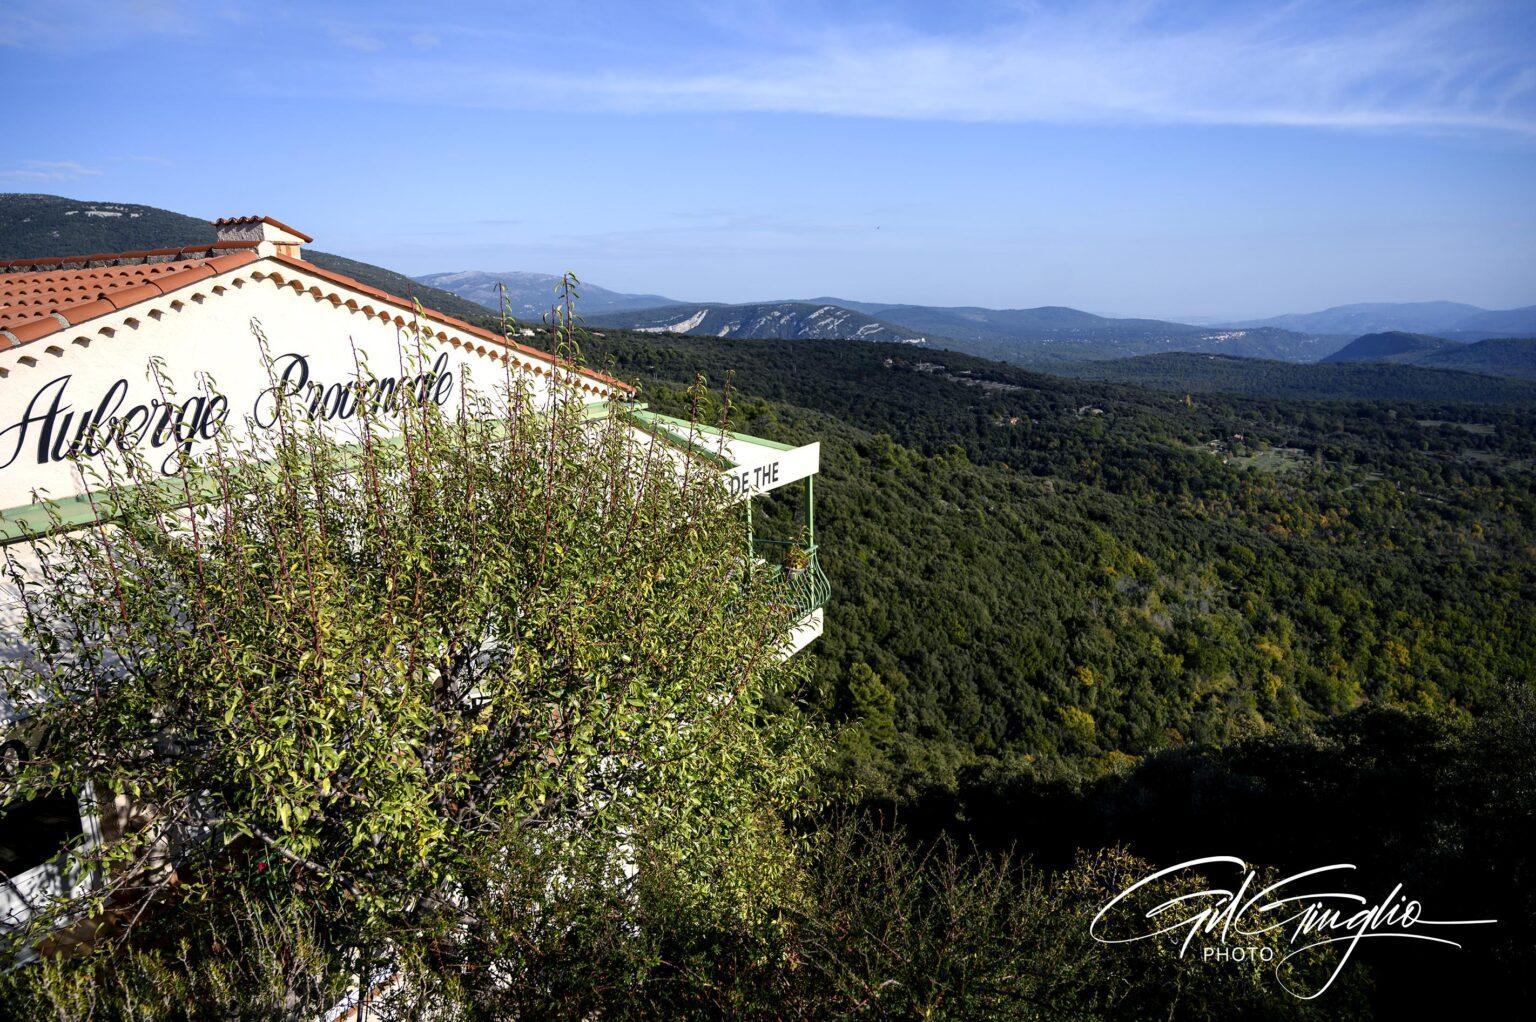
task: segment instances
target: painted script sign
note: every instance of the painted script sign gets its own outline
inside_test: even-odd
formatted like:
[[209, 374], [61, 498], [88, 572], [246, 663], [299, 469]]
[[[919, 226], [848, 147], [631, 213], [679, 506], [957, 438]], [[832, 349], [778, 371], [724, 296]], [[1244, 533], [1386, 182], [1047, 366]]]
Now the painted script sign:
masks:
[[276, 426], [284, 402], [313, 421], [342, 422], [365, 414], [379, 418], [395, 417], [412, 405], [445, 405], [454, 393], [455, 376], [446, 353], [440, 353], [424, 372], [394, 376], [322, 378], [313, 371], [310, 356], [292, 351], [275, 358], [253, 399], [245, 406], [209, 385], [184, 398], [147, 379], [133, 386], [122, 376], [103, 386], [79, 383], [74, 374], [57, 375], [38, 386], [0, 426], [0, 472], [13, 474], [119, 451], [146, 455], [166, 475], [179, 471], [192, 458], [196, 444], [216, 439], [232, 422], [268, 431]]

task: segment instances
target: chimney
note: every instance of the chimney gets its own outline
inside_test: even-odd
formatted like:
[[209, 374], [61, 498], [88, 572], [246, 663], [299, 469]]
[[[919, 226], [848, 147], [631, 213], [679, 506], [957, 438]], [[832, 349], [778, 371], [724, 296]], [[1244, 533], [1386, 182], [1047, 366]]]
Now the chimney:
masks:
[[294, 258], [302, 258], [302, 244], [312, 242], [312, 238], [285, 225], [270, 217], [260, 216], [223, 217], [213, 222], [220, 242], [257, 242], [257, 253], [262, 256], [282, 255]]

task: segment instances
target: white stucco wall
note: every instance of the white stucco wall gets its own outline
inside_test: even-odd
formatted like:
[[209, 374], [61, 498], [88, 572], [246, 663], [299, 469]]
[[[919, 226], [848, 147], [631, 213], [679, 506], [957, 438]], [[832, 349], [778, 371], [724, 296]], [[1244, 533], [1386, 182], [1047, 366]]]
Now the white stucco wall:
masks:
[[[159, 422], [161, 391], [148, 376], [151, 360], [158, 360], [175, 388], [176, 415], [194, 445], [207, 443], [198, 433], [198, 422], [211, 432], [220, 413], [226, 417], [224, 429], [239, 429], [258, 407], [258, 400], [272, 385], [250, 323], [259, 319], [275, 360], [291, 354], [302, 355], [311, 383], [344, 384], [357, 378], [356, 356], [362, 354], [375, 377], [401, 377], [401, 345], [413, 345], [408, 325], [411, 313], [276, 260], [264, 259], [0, 354], [0, 510], [33, 504], [35, 492], [54, 499], [80, 494], [86, 488], [78, 468], [40, 452], [53, 410], [53, 439], [63, 432], [73, 439], [85, 414], [95, 416], [105, 398], [119, 420]], [[447, 407], [455, 407], [469, 379], [482, 394], [503, 387], [511, 355], [513, 372], [530, 382], [540, 398], [547, 397], [550, 374], [558, 371], [550, 360], [509, 349], [471, 333], [425, 319], [437, 352], [446, 356]], [[582, 376], [584, 400], [599, 401], [618, 395], [599, 378]], [[174, 430], [165, 430], [166, 444], [156, 450], [149, 436], [138, 447], [156, 464], [175, 447]], [[188, 399], [202, 391], [204, 373], [226, 404]]]

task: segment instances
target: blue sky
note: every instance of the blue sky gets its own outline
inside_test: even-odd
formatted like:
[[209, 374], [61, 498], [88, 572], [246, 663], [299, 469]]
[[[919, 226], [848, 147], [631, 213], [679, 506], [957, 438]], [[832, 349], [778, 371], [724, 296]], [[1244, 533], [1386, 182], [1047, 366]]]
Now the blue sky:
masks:
[[318, 247], [415, 273], [466, 268], [574, 271], [602, 286], [692, 299], [739, 300], [830, 294], [856, 299], [1018, 307], [1060, 303], [1116, 315], [1240, 317], [1309, 310], [1343, 302], [1449, 299], [1502, 308], [1536, 303], [1536, 3], [1307, 3], [749, 2], [343, 3], [9, 0], [0, 11], [0, 189], [148, 203], [202, 216], [266, 212], [315, 235]]

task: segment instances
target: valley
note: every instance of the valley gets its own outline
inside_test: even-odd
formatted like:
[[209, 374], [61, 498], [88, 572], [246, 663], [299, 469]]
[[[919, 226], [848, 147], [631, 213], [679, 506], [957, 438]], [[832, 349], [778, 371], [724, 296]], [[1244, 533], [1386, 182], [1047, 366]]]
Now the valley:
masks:
[[[649, 298], [584, 286], [578, 345], [588, 364], [639, 384], [643, 403], [789, 443], [823, 444], [816, 488], [818, 557], [833, 589], [804, 707], [837, 730], [836, 747], [822, 769], [827, 790], [855, 793], [858, 813], [900, 822], [916, 838], [952, 837], [1059, 870], [1107, 846], [1165, 862], [1245, 841], [1278, 867], [1304, 867], [1344, 854], [1449, 901], [1477, 896], [1523, 848], [1517, 790], [1531, 707], [1526, 679], [1535, 660], [1536, 382], [1518, 378], [1532, 341], [1310, 335], [1280, 326], [1207, 327], [1096, 317], [1069, 309], [920, 311], [820, 302], [613, 308]], [[153, 209], [12, 196], [0, 254], [12, 259], [63, 244], [99, 251], [207, 241], [204, 223]], [[315, 262], [497, 328], [498, 312], [376, 266], [312, 252]], [[532, 311], [551, 278], [497, 274], [473, 286], [524, 307], [517, 329], [535, 345], [553, 341]], [[792, 537], [800, 527], [792, 501], [765, 498], [752, 526], [763, 539]], [[1530, 926], [1513, 925], [1495, 938], [1501, 955], [1525, 953]], [[1275, 838], [1275, 817], [1323, 820]], [[1413, 967], [1391, 964], [1371, 973], [1407, 985]], [[926, 332], [970, 317], [969, 339]], [[1494, 859], [1466, 867], [1468, 845], [1493, 849]], [[122, 216], [54, 219], [87, 208]], [[1435, 815], [1453, 797], [1461, 807], [1453, 820]], [[469, 292], [468, 278], [428, 278]]]

